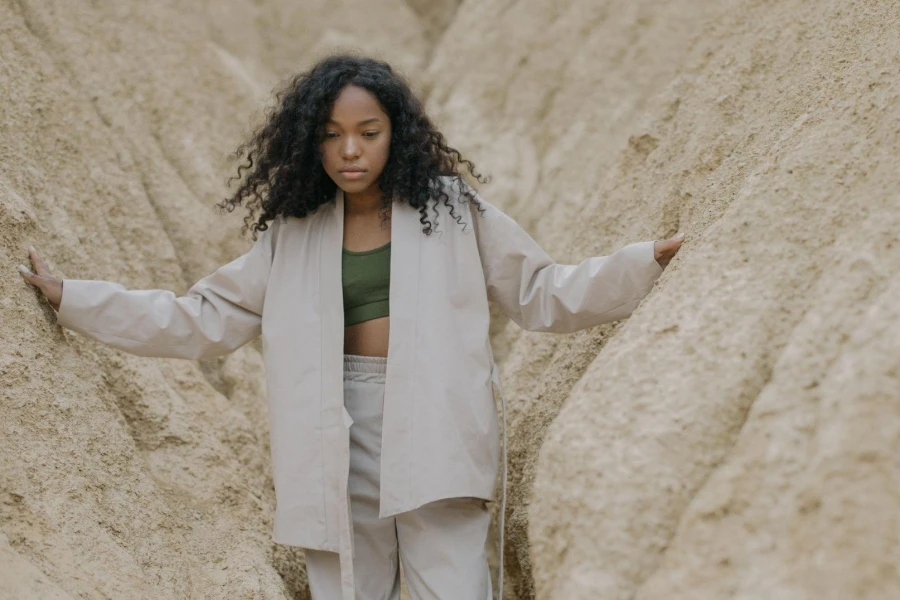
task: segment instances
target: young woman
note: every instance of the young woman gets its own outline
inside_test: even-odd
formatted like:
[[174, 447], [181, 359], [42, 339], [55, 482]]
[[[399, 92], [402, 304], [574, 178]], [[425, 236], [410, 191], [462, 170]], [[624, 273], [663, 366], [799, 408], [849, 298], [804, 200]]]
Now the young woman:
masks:
[[680, 247], [683, 238], [631, 244], [608, 256], [589, 258], [577, 265], [558, 265], [513, 220], [481, 198], [458, 174], [461, 163], [481, 182], [473, 164], [445, 143], [402, 77], [384, 62], [354, 55], [333, 55], [288, 82], [268, 120], [235, 155], [247, 158], [237, 176], [247, 175], [233, 196], [218, 206], [230, 211], [244, 205], [255, 243], [247, 253], [199, 281], [181, 298], [166, 290], [128, 290], [113, 282], [54, 278], [32, 247], [29, 252], [36, 274], [21, 266], [22, 277], [41, 290], [57, 313], [58, 323], [100, 342], [138, 355], [195, 359], [228, 353], [261, 334], [265, 358], [276, 505], [274, 541], [304, 547], [313, 599], [399, 599], [399, 560], [403, 565], [413, 599], [488, 599], [493, 596], [484, 547], [501, 449], [493, 386], [500, 382], [490, 349], [488, 298], [495, 300], [522, 328], [538, 331], [569, 332], [629, 316]]

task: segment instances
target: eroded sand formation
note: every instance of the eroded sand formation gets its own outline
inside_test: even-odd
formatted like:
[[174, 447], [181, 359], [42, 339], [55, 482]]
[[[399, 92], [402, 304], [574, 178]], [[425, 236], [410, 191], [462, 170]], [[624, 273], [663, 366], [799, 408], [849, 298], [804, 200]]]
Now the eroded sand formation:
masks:
[[462, 140], [499, 181], [493, 190], [561, 261], [609, 251], [630, 240], [686, 231], [689, 242], [630, 321], [568, 337], [501, 332], [509, 346], [504, 371], [512, 400], [512, 501], [507, 567], [516, 581], [516, 597], [563, 598], [900, 598], [900, 337], [897, 292], [900, 281], [900, 7], [897, 3], [785, 2], [576, 2], [561, 10], [527, 0], [506, 8], [486, 3], [460, 14], [428, 68], [435, 108], [443, 112], [450, 138]]
[[62, 276], [116, 280], [132, 288], [161, 287], [184, 292], [192, 282], [246, 250], [249, 242], [239, 237], [240, 215], [219, 216], [212, 207], [225, 193], [224, 179], [233, 171], [226, 155], [237, 146], [278, 79], [304, 66], [320, 51], [353, 40], [415, 74], [427, 47], [417, 16], [402, 3], [322, 2], [301, 11], [294, 2], [217, 2], [193, 9], [183, 3], [51, 2], [0, 1], [0, 82], [5, 100], [0, 105], [0, 252], [3, 307], [0, 319], [0, 440], [0, 598], [172, 598], [305, 598], [301, 554], [271, 543], [272, 490], [269, 468], [262, 360], [257, 345], [209, 363], [136, 358], [87, 341], [56, 326], [51, 309], [15, 278], [26, 240], [37, 246]]
[[196, 8], [113, 2], [0, 1], [0, 81], [8, 101], [0, 105], [0, 237], [2, 308], [0, 323], [0, 598], [306, 598], [301, 555], [270, 542], [272, 502], [261, 355], [254, 343], [219, 361], [137, 359], [56, 328], [51, 309], [14, 272], [32, 241], [62, 275], [180, 290], [247, 247], [237, 235], [240, 215], [220, 216], [212, 209], [232, 168], [227, 159], [278, 80], [329, 48], [348, 43], [380, 53], [409, 73], [448, 139], [494, 179], [481, 193], [515, 217], [562, 263], [610, 251], [630, 241], [687, 232], [687, 245], [631, 320], [567, 336], [522, 333], [498, 317], [495, 340], [510, 406], [511, 492], [506, 568], [509, 599], [894, 598], [900, 596], [900, 124], [900, 5], [893, 2], [581, 0], [560, 7], [540, 0], [421, 3], [223, 1]]

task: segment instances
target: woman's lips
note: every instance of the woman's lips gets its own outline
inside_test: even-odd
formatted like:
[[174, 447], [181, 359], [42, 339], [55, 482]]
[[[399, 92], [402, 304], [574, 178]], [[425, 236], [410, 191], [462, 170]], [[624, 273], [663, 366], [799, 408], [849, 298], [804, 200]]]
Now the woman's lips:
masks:
[[366, 171], [341, 171], [341, 173], [345, 179], [353, 180], [361, 178], [366, 174]]

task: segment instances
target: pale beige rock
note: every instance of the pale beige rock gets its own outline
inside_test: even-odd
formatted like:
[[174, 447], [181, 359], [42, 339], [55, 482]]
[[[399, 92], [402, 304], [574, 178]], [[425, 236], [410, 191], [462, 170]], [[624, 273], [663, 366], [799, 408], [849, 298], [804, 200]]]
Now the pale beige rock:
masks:
[[900, 130], [900, 77], [895, 56], [900, 46], [900, 9], [895, 3], [811, 2], [576, 2], [565, 5], [525, 0], [513, 3], [469, 2], [451, 26], [427, 71], [430, 105], [452, 139], [498, 181], [482, 193], [511, 212], [560, 260], [576, 260], [642, 238], [687, 231], [689, 243], [630, 322], [566, 337], [524, 334], [510, 328], [500, 333], [511, 416], [511, 500], [506, 570], [513, 583], [509, 598], [891, 598], [900, 596], [896, 466], [900, 358], [889, 291], [900, 275], [898, 134]]
[[424, 28], [424, 34], [427, 39], [436, 42], [457, 15], [462, 0], [406, 0], [409, 6], [420, 19]]
[[17, 274], [15, 266], [28, 260], [23, 244], [33, 243], [60, 276], [110, 279], [132, 287], [162, 287], [181, 293], [193, 282], [249, 247], [239, 236], [240, 214], [219, 216], [213, 206], [227, 192], [223, 182], [234, 170], [227, 157], [258, 119], [278, 79], [311, 64], [334, 37], [386, 58], [412, 76], [421, 68], [428, 49], [419, 19], [405, 3], [330, 3], [255, 2], [173, 3], [0, 1], [0, 165], [0, 316], [0, 540], [0, 598], [308, 598], [301, 551], [271, 543], [272, 493], [262, 360], [254, 344], [220, 360], [203, 363], [142, 359], [116, 352], [56, 327], [49, 307]]
[[34, 565], [22, 557], [10, 546], [6, 536], [0, 533], [0, 596], [6, 600], [71, 600], [72, 597], [59, 588], [43, 573]]

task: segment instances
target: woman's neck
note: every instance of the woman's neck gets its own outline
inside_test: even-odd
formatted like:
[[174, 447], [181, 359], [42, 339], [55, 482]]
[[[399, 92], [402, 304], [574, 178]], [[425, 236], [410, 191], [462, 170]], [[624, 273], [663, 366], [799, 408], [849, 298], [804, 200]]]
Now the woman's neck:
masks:
[[381, 207], [381, 190], [374, 185], [362, 192], [345, 194], [345, 213], [356, 215], [364, 215], [377, 212]]

